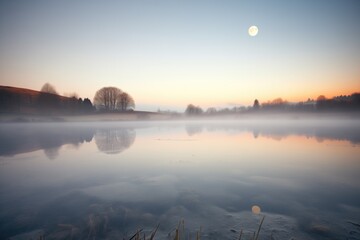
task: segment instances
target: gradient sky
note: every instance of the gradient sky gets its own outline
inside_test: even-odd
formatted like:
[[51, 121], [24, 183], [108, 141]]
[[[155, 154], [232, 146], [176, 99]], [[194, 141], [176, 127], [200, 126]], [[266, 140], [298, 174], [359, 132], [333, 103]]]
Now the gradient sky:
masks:
[[[203, 107], [216, 106], [229, 107], [237, 105], [251, 105], [256, 97], [262, 102], [279, 97], [291, 101], [305, 100], [323, 94], [329, 97], [360, 91], [360, 1], [354, 0], [207, 0], [184, 0], [180, 1], [162, 0], [95, 1], [87, 0], [31, 0], [0, 0], [0, 84], [39, 90], [46, 81], [55, 86], [60, 94], [75, 92], [81, 97], [93, 99], [96, 91], [105, 86], [115, 86], [131, 94], [135, 99], [138, 110], [155, 110], [160, 109], [184, 110], [187, 104], [192, 103]], [[259, 34], [255, 37], [250, 37], [247, 32], [251, 25], [259, 26]]]

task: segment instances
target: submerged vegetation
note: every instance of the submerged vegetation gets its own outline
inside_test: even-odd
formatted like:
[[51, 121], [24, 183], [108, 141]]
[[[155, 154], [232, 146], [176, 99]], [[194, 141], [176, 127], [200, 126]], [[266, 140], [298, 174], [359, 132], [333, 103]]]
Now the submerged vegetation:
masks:
[[[107, 221], [99, 226], [99, 222], [96, 221], [93, 215], [89, 215], [87, 230], [84, 230], [82, 235], [79, 234], [79, 229], [71, 224], [58, 224], [58, 228], [68, 233], [65, 235], [54, 235], [50, 234], [51, 239], [60, 237], [60, 238], [64, 237], [67, 239], [106, 239], [107, 225]], [[167, 234], [166, 239], [171, 240], [202, 240], [202, 228], [200, 227], [198, 231], [197, 229], [192, 237], [191, 233], [185, 227], [185, 220], [180, 220], [176, 227]], [[160, 222], [153, 230], [145, 232], [143, 228], [136, 230], [135, 233], [128, 237], [124, 236], [121, 240], [151, 240], [162, 239], [156, 237], [160, 224]], [[265, 218], [265, 216], [262, 216], [257, 230], [252, 233], [245, 235], [243, 229], [240, 229], [238, 237], [235, 239], [240, 240], [258, 240], [261, 228]], [[38, 238], [38, 240], [44, 240], [48, 238], [45, 234], [41, 234]], [[272, 235], [270, 238], [273, 239]], [[102, 229], [100, 232], [100, 227]]]

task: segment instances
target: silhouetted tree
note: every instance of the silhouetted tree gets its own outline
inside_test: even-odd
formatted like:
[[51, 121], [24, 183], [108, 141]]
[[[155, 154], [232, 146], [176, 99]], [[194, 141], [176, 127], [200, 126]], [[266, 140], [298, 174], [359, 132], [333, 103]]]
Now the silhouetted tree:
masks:
[[128, 93], [124, 92], [119, 95], [118, 103], [118, 107], [121, 111], [125, 111], [131, 108], [135, 108], [135, 104], [134, 100]]
[[94, 110], [94, 108], [89, 98], [85, 98], [82, 103], [82, 110], [86, 112], [89, 112]]
[[193, 104], [189, 104], [186, 109], [185, 112], [188, 115], [199, 115], [203, 113], [203, 110], [198, 106], [194, 106]]
[[317, 100], [318, 102], [321, 101], [325, 101], [328, 99], [323, 95], [319, 95], [321, 96], [318, 96]]
[[209, 115], [216, 114], [217, 112], [216, 108], [212, 107], [210, 107], [206, 110], [206, 114], [211, 114]]
[[360, 93], [353, 93], [350, 97], [350, 99], [352, 106], [353, 109], [360, 110]]
[[223, 109], [219, 109], [218, 113], [223, 114], [227, 114], [231, 113], [231, 110], [228, 108], [221, 108]]
[[327, 104], [326, 105], [327, 99], [324, 95], [320, 95], [320, 97], [319, 95], [316, 101], [316, 106], [317, 110], [323, 110], [325, 109]]
[[258, 110], [260, 107], [259, 101], [256, 99], [254, 101], [253, 108], [254, 110]]
[[280, 111], [289, 110], [290, 108], [290, 107], [287, 101], [282, 99], [283, 98], [277, 98], [273, 100], [262, 104], [262, 110], [276, 111]]
[[57, 91], [56, 91], [54, 86], [49, 83], [45, 83], [42, 87], [40, 91], [44, 93], [47, 93], [54, 94], [58, 95]]
[[123, 92], [119, 89], [115, 87], [104, 87], [97, 91], [94, 98], [94, 104], [96, 108], [100, 109], [104, 109], [108, 111], [111, 111], [116, 110], [119, 105], [119, 101], [121, 93]]
[[286, 101], [285, 101], [281, 98], [277, 98], [273, 100], [272, 100], [271, 104], [274, 105], [278, 105], [285, 104], [288, 102]]

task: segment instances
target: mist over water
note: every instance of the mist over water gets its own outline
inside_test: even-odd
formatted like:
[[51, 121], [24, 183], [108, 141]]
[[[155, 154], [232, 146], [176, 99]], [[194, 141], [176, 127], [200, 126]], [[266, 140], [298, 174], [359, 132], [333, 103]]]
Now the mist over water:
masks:
[[[223, 121], [208, 120], [144, 122], [34, 123], [1, 123], [0, 128], [0, 239], [23, 239], [36, 238], [41, 235], [51, 239], [129, 239], [140, 228], [147, 233], [160, 224], [155, 239], [173, 239], [175, 229], [181, 219], [185, 221], [185, 234], [194, 237], [201, 227], [201, 239], [237, 239], [242, 228], [244, 239], [250, 239], [258, 228], [261, 217], [266, 216], [258, 239], [360, 239], [360, 174], [360, 123], [355, 119], [326, 120], [322, 119], [293, 120], [273, 119], [240, 119]], [[261, 209], [260, 214], [254, 213], [254, 205]]]

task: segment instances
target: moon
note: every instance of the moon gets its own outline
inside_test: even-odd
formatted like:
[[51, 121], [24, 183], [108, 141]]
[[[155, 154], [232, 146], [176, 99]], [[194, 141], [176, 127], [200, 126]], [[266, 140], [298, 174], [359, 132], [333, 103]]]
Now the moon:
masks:
[[257, 35], [259, 30], [258, 31], [258, 27], [254, 25], [252, 26], [248, 29], [248, 31], [249, 35], [253, 37]]

